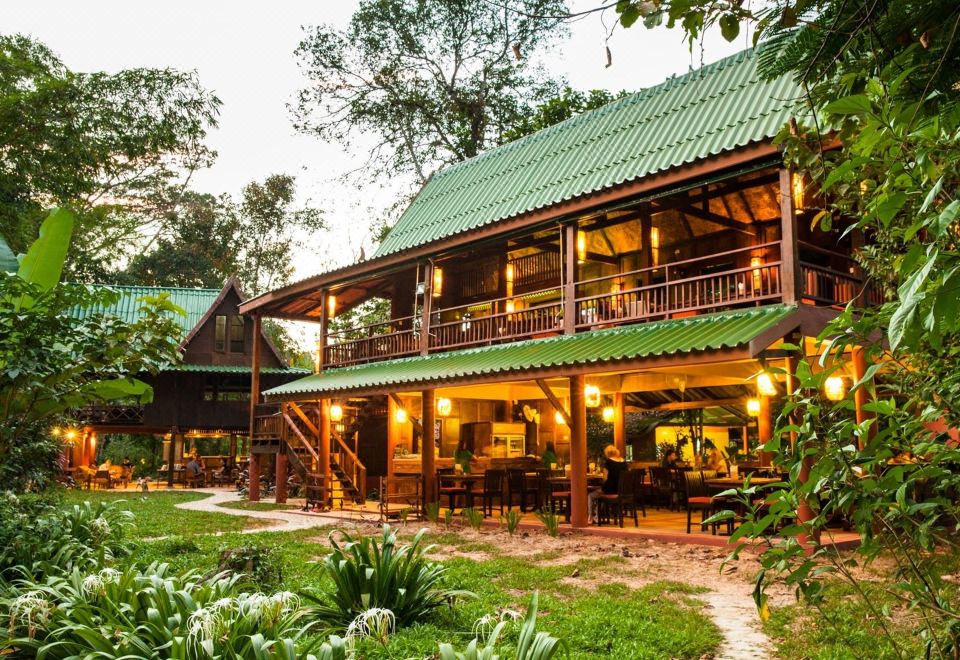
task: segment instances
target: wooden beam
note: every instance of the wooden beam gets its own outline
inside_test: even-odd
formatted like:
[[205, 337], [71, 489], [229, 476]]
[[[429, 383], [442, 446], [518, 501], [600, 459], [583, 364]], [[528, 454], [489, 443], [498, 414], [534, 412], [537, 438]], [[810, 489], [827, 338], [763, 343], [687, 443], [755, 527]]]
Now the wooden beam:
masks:
[[560, 414], [568, 428], [572, 428], [572, 421], [570, 413], [566, 409], [545, 380], [541, 379], [535, 381], [555, 410]]
[[421, 355], [427, 355], [429, 351], [429, 341], [430, 335], [429, 331], [433, 294], [433, 289], [434, 265], [432, 261], [428, 261], [425, 265], [424, 270], [424, 289], [420, 330], [420, 351]]
[[435, 491], [436, 477], [435, 450], [433, 432], [435, 424], [435, 390], [427, 389], [422, 392], [422, 413], [423, 428], [427, 431], [421, 435], [421, 475], [423, 482], [424, 503], [436, 502], [436, 495]]
[[683, 401], [661, 404], [648, 409], [651, 411], [674, 411], [689, 410], [713, 407], [720, 407], [738, 405], [745, 402], [746, 397], [741, 397], [737, 398], [709, 399], [690, 401]]
[[798, 260], [798, 233], [796, 215], [792, 189], [792, 171], [784, 167], [780, 172], [781, 241], [781, 258], [782, 266], [781, 283], [784, 303], [793, 304], [798, 302], [802, 296], [803, 289], [800, 279], [800, 270]]
[[626, 432], [624, 406], [624, 398], [623, 393], [618, 391], [614, 393], [614, 403], [613, 407], [614, 411], [613, 428], [614, 444], [620, 453], [622, 457], [626, 457]]
[[570, 402], [571, 406], [569, 427], [570, 431], [570, 517], [571, 525], [575, 528], [587, 527], [589, 523], [587, 489], [587, 460], [585, 386], [585, 376], [579, 375], [570, 378]]
[[563, 234], [562, 265], [564, 275], [563, 284], [563, 334], [574, 334], [576, 329], [576, 296], [577, 264], [576, 241], [577, 227], [576, 223], [571, 223], [560, 228]]
[[754, 233], [747, 225], [707, 210], [697, 208], [691, 205], [681, 206], [676, 209], [685, 215], [689, 215], [721, 226], [753, 237]]

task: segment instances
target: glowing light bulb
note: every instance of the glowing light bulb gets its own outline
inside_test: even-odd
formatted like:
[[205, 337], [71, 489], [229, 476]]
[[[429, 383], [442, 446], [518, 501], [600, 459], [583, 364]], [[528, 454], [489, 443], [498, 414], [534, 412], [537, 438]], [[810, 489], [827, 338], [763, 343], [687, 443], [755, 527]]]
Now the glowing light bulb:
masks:
[[614, 420], [615, 414], [615, 409], [611, 406], [605, 406], [602, 411], [602, 417], [604, 422], [610, 423]]
[[777, 388], [772, 375], [767, 372], [761, 372], [757, 378], [757, 391], [760, 396], [775, 396], [777, 393]]
[[761, 409], [761, 404], [760, 399], [752, 398], [747, 401], [746, 405], [746, 409], [747, 413], [750, 417], [759, 417]]

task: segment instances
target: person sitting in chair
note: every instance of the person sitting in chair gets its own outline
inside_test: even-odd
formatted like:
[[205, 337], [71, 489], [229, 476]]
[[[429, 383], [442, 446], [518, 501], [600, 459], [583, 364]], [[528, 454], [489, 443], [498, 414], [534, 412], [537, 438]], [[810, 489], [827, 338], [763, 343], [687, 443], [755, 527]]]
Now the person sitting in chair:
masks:
[[189, 461], [186, 465], [186, 468], [188, 481], [200, 481], [202, 484], [204, 470], [196, 455], [192, 455]]
[[599, 523], [597, 499], [601, 494], [614, 494], [618, 493], [621, 472], [627, 467], [627, 463], [623, 461], [617, 448], [613, 445], [608, 445], [604, 450], [605, 459], [603, 468], [604, 480], [600, 490], [591, 491], [588, 495], [588, 499], [591, 521], [594, 525]]
[[545, 468], [548, 469], [554, 469], [558, 463], [558, 459], [553, 442], [548, 441], [541, 458]]

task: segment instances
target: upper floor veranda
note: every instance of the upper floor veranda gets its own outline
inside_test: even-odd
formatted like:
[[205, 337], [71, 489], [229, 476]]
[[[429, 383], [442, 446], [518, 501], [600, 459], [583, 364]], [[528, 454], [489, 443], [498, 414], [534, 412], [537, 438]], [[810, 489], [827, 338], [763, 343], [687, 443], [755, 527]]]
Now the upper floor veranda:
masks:
[[878, 297], [864, 282], [853, 257], [859, 235], [814, 230], [809, 222], [821, 203], [801, 179], [770, 160], [736, 168], [703, 180], [693, 180], [657, 193], [616, 200], [570, 217], [556, 217], [520, 231], [491, 232], [489, 236], [472, 238], [420, 258], [403, 259], [367, 274], [351, 275], [357, 267], [344, 269], [342, 280], [280, 300], [271, 315], [317, 321], [321, 325], [317, 359], [318, 370], [396, 358], [605, 328], [779, 302], [840, 307], [857, 298], [867, 305]]

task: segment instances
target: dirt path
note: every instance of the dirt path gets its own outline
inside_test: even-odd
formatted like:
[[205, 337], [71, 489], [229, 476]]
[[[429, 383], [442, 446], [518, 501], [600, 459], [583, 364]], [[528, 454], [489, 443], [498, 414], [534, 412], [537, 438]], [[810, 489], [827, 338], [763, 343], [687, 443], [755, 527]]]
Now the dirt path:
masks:
[[229, 515], [242, 516], [261, 520], [270, 525], [266, 527], [259, 527], [243, 530], [243, 533], [274, 532], [286, 532], [325, 526], [337, 523], [337, 518], [314, 514], [306, 515], [294, 512], [281, 510], [269, 511], [256, 511], [218, 506], [228, 502], [243, 501], [243, 497], [235, 491], [226, 491], [222, 489], [193, 489], [197, 492], [211, 495], [201, 500], [179, 503], [176, 508], [187, 510], [211, 512]]

